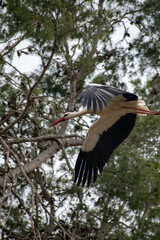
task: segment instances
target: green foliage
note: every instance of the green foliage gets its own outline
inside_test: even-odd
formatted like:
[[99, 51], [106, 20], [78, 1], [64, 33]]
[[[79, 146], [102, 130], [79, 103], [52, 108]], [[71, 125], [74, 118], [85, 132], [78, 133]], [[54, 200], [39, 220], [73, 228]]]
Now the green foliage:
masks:
[[23, 219], [21, 216], [22, 216], [22, 214], [18, 208], [12, 208], [10, 214], [10, 218], [7, 220], [6, 225], [7, 228], [10, 229], [16, 228], [16, 231], [20, 233], [24, 233], [24, 229], [27, 227], [28, 223], [28, 221]]
[[[73, 170], [83, 136], [87, 134], [88, 126], [95, 121], [95, 117], [85, 118], [79, 118], [63, 125], [49, 128], [51, 123], [66, 112], [74, 110], [77, 96], [89, 82], [109, 85], [136, 93], [140, 99], [145, 99], [153, 110], [158, 110], [160, 101], [159, 66], [160, 52], [159, 48], [160, 36], [160, 1], [154, 0], [135, 1], [131, 0], [84, 1], [80, 0], [76, 1], [68, 0], [62, 1], [12, 0], [0, 1], [0, 36], [1, 42], [0, 55], [0, 197], [1, 222], [0, 227], [2, 231], [0, 238], [16, 240], [21, 239], [57, 239], [84, 239], [155, 240], [159, 239], [160, 231], [159, 223], [160, 219], [160, 189], [159, 185], [160, 179], [160, 120], [159, 116], [138, 116], [135, 128], [125, 142], [119, 146], [111, 157], [109, 162], [95, 184], [91, 184], [90, 188], [77, 187], [73, 182]], [[17, 55], [20, 62], [26, 56], [31, 58], [30, 64], [34, 70], [28, 72], [26, 63], [23, 73], [19, 69], [19, 65], [13, 61]], [[32, 61], [32, 56], [38, 56], [39, 63]], [[20, 166], [25, 168], [25, 175]]]

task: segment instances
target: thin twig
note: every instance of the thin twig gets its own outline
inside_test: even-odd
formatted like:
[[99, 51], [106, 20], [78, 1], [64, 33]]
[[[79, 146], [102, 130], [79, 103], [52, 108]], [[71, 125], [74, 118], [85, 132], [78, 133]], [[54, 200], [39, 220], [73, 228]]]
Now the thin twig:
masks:
[[71, 166], [65, 151], [64, 147], [62, 143], [58, 138], [57, 141], [61, 148], [63, 153], [68, 167], [70, 172], [72, 173], [72, 176], [74, 176], [74, 171], [72, 167]]
[[[61, 149], [59, 144], [56, 142], [54, 142], [48, 149], [43, 151], [40, 155], [35, 158], [30, 162], [27, 163], [23, 165], [23, 168], [27, 174], [30, 173], [37, 168], [39, 168], [41, 165], [43, 163], [48, 160], [48, 159], [53, 157], [55, 153]], [[12, 171], [7, 174], [6, 179], [6, 184], [9, 183], [18, 177], [22, 175], [22, 173], [20, 167], [17, 167], [12, 170]], [[83, 144], [83, 140], [73, 140], [67, 139], [69, 140], [62, 139], [61, 142], [62, 142], [64, 147], [75, 146], [80, 146]], [[4, 182], [3, 176], [0, 176], [0, 188], [4, 187], [3, 186], [3, 182]], [[1, 142], [3, 143], [4, 141], [1, 136], [0, 138]]]
[[0, 58], [4, 57], [6, 54], [7, 54], [20, 43], [23, 39], [25, 35], [25, 34], [19, 38], [17, 38], [19, 39], [10, 46], [8, 44], [0, 53]]
[[14, 125], [20, 121], [25, 115], [27, 112], [30, 105], [31, 96], [34, 89], [42, 79], [44, 75], [48, 69], [49, 66], [54, 55], [56, 47], [56, 41], [55, 39], [53, 46], [51, 54], [47, 63], [43, 69], [43, 70], [38, 79], [37, 80], [30, 89], [30, 90], [27, 96], [27, 102], [25, 107], [21, 114], [13, 121], [5, 128], [4, 129], [0, 131], [0, 135], [4, 134], [4, 133]]
[[9, 151], [13, 156], [16, 160], [18, 164], [22, 174], [25, 178], [26, 180], [29, 184], [32, 190], [32, 191], [36, 196], [38, 200], [43, 208], [57, 224], [60, 227], [64, 234], [64, 238], [66, 235], [71, 238], [69, 239], [74, 239], [63, 227], [55, 218], [48, 210], [45, 206], [41, 197], [34, 186], [32, 182], [25, 172], [24, 168], [21, 162], [18, 157], [9, 147], [1, 137], [0, 138], [2, 143], [5, 148], [9, 150]]
[[79, 138], [83, 140], [84, 140], [84, 137], [77, 134], [69, 134], [71, 135], [65, 134], [59, 134], [57, 135], [53, 134], [49, 134], [51, 135], [46, 135], [38, 137], [32, 138], [19, 138], [21, 139], [15, 138], [11, 139], [6, 141], [7, 144], [15, 144], [29, 142], [38, 142], [47, 141], [52, 140], [50, 141], [56, 140], [60, 138], [60, 139], [75, 138], [73, 137], [78, 138]]

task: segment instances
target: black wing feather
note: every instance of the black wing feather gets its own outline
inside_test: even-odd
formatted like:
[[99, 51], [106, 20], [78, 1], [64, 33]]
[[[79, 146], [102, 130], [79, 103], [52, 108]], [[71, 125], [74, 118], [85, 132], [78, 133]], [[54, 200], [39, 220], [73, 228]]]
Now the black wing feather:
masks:
[[[95, 154], [93, 154], [93, 160], [92, 158], [93, 166], [93, 183], [95, 183], [97, 179], [98, 173], [97, 160]], [[94, 151], [93, 150], [93, 152], [94, 152]], [[89, 185], [88, 184], [88, 186], [89, 186]]]
[[91, 109], [92, 103], [92, 98], [89, 94], [88, 101], [88, 105], [87, 105], [89, 109]]
[[79, 175], [79, 172], [81, 168], [83, 156], [84, 155], [84, 151], [83, 153], [81, 149], [77, 159], [75, 167], [75, 182], [76, 182]]
[[88, 174], [89, 169], [90, 159], [86, 159], [86, 165], [84, 171], [82, 183], [82, 188], [85, 184], [88, 176]]
[[89, 186], [92, 179], [94, 183], [97, 179], [98, 169], [101, 174], [105, 164], [115, 149], [126, 139], [133, 128], [135, 124], [136, 120], [136, 114], [125, 114], [127, 115], [121, 117], [115, 124], [101, 134], [98, 142], [93, 150], [89, 152], [87, 152], [80, 150], [80, 152], [76, 163], [75, 170], [75, 181], [76, 183], [78, 179], [78, 186], [82, 181], [82, 186], [84, 186], [87, 180], [87, 186]]
[[[96, 94], [97, 100], [96, 98], [98, 106], [98, 107], [100, 111], [101, 113], [103, 109], [103, 102], [99, 96], [97, 95], [99, 94]], [[104, 105], [106, 106], [105, 102]]]
[[126, 93], [124, 91], [118, 90], [114, 88], [108, 86], [102, 85], [96, 85], [92, 84], [94, 85], [88, 85], [81, 93], [78, 98], [78, 101], [82, 103], [83, 107], [87, 107], [87, 110], [91, 110], [92, 107], [95, 114], [98, 108], [101, 112], [102, 111], [104, 106], [106, 107], [108, 102], [114, 97], [120, 94]]
[[89, 161], [89, 168], [88, 173], [87, 186], [89, 186], [91, 182], [93, 169], [94, 166], [92, 161], [93, 160]]
[[84, 155], [84, 156], [81, 167], [78, 177], [78, 181], [77, 185], [79, 185], [81, 183], [84, 172], [86, 164], [86, 155]]

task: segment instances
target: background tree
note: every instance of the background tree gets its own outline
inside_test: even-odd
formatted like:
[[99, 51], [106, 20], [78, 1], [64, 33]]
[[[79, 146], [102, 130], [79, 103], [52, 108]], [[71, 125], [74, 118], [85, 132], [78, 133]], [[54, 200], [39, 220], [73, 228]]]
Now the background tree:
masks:
[[[160, 118], [151, 116], [143, 117], [138, 117], [137, 124], [129, 138], [115, 151], [104, 171], [103, 175], [99, 176], [97, 183], [88, 188], [77, 187], [73, 182], [74, 172], [74, 166], [79, 149], [82, 144], [90, 122], [94, 121], [95, 117], [72, 120], [52, 129], [48, 127], [51, 123], [65, 112], [75, 109], [76, 98], [87, 83], [92, 82], [106, 84], [123, 89], [127, 89], [137, 94], [147, 102], [153, 110], [159, 109], [160, 75], [159, 77], [160, 53], [159, 45], [160, 39], [160, 0], [150, 0], [139, 1], [107, 0], [88, 0], [42, 1], [28, 0], [20, 1], [2, 0], [0, 15], [0, 38], [1, 44], [0, 59], [0, 187], [1, 239], [108, 239], [136, 239], [147, 239], [154, 240], [159, 239], [160, 231], [160, 183], [160, 143], [159, 139], [160, 131]], [[13, 63], [16, 56], [21, 60], [25, 56], [37, 57], [38, 63], [31, 60], [32, 72], [25, 68], [21, 72], [18, 65]]]

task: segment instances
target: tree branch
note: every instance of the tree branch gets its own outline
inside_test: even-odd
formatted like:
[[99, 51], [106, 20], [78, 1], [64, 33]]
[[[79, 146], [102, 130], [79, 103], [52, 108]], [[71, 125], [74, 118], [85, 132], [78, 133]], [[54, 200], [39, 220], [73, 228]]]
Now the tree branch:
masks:
[[73, 239], [75, 238], [71, 236], [56, 219], [48, 210], [45, 206], [41, 197], [37, 191], [35, 187], [30, 179], [27, 174], [29, 173], [26, 170], [25, 166], [23, 166], [17, 155], [12, 151], [1, 137], [0, 138], [1, 142], [3, 146], [7, 149], [8, 149], [9, 153], [10, 151], [12, 155], [13, 155], [17, 162], [19, 166], [18, 168], [19, 168], [20, 175], [23, 175], [30, 186], [33, 192], [36, 196], [41, 205], [45, 211], [45, 212], [49, 214], [49, 215], [57, 224], [63, 232], [65, 238], [66, 234], [71, 239], [75, 240]]
[[11, 45], [8, 44], [0, 53], [0, 59], [6, 55], [14, 48], [22, 41], [25, 35], [25, 33], [23, 36], [19, 37], [17, 41], [16, 41]]
[[[96, 51], [97, 47], [98, 41], [102, 32], [102, 17], [103, 17], [102, 13], [104, 0], [99, 0], [98, 13], [98, 17], [97, 21], [98, 21], [97, 29], [94, 37], [91, 51], [88, 53], [86, 58], [90, 57], [91, 60], [93, 56]], [[86, 70], [86, 62], [84, 59], [84, 63], [81, 68], [78, 74], [77, 75], [77, 79], [78, 81], [83, 77]]]
[[153, 85], [151, 90], [147, 98], [146, 103], [147, 105], [152, 103], [153, 99], [157, 94], [158, 96], [158, 94], [160, 90], [159, 91], [160, 87], [160, 77], [158, 74], [154, 77], [153, 81]]
[[69, 134], [71, 135], [65, 134], [57, 134], [59, 135], [49, 134], [51, 135], [47, 135], [31, 138], [23, 138], [17, 139], [19, 138], [15, 138], [8, 140], [6, 140], [6, 143], [10, 145], [12, 144], [16, 144], [28, 142], [37, 142], [48, 141], [52, 141], [56, 140], [60, 138], [62, 139], [67, 138], [79, 138], [83, 140], [84, 140], [84, 137], [77, 134]]
[[51, 54], [48, 61], [39, 77], [37, 80], [30, 89], [30, 90], [27, 97], [27, 102], [25, 107], [23, 111], [15, 120], [10, 123], [7, 127], [0, 131], [0, 137], [3, 134], [10, 128], [15, 124], [19, 122], [25, 115], [27, 112], [30, 105], [30, 101], [32, 93], [34, 89], [42, 79], [46, 71], [47, 71], [53, 57], [55, 52], [56, 46], [56, 41], [55, 39], [53, 46]]
[[[42, 152], [39, 156], [32, 160], [32, 162], [26, 163], [27, 164], [23, 165], [23, 168], [26, 174], [28, 174], [30, 173], [37, 168], [39, 168], [41, 165], [43, 163], [48, 160], [48, 159], [53, 157], [55, 153], [61, 149], [60, 145], [56, 142], [54, 142], [48, 149]], [[20, 167], [16, 167], [16, 168], [12, 170], [12, 174], [10, 173], [8, 173], [5, 177], [6, 184], [13, 181], [11, 180], [15, 178], [16, 178], [22, 175], [22, 173]], [[72, 140], [64, 139], [66, 140], [61, 140], [61, 144], [62, 143], [64, 147], [75, 146], [81, 146], [83, 142], [82, 140]], [[0, 176], [0, 188], [3, 188], [4, 177], [2, 176]], [[0, 140], [3, 145], [6, 144], [6, 143], [1, 136], [0, 139]]]

